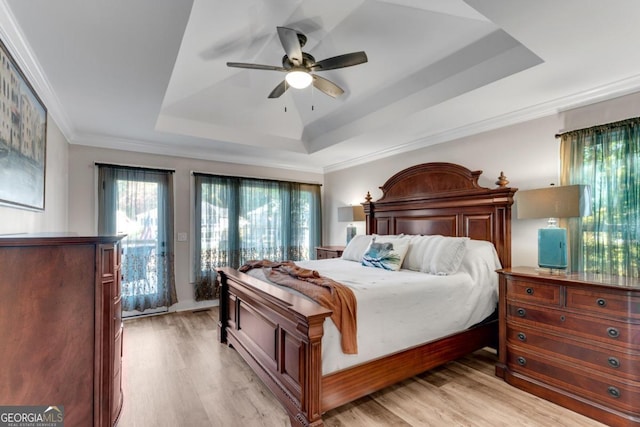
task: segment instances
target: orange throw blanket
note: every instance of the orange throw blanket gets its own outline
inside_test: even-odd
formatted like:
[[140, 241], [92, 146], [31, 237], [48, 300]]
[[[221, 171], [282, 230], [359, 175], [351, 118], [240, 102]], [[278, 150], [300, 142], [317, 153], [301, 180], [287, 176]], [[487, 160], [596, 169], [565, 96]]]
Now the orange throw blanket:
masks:
[[341, 346], [344, 354], [357, 354], [357, 327], [356, 318], [357, 302], [351, 289], [331, 279], [319, 275], [318, 271], [301, 268], [291, 261], [276, 262], [267, 260], [256, 260], [248, 262], [240, 267], [239, 271], [244, 272], [254, 268], [264, 268], [266, 277], [274, 283], [292, 288], [314, 300], [324, 307], [332, 310], [331, 318], [341, 334]]

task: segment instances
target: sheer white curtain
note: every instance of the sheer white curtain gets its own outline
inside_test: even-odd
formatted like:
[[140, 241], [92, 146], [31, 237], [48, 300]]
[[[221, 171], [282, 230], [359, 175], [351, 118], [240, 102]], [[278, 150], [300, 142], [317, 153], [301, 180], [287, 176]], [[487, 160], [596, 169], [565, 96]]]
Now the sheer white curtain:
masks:
[[98, 164], [99, 177], [98, 200], [98, 231], [102, 234], [128, 234], [123, 241], [122, 270], [123, 275], [122, 288], [123, 311], [140, 311], [169, 306], [177, 302], [175, 289], [173, 227], [173, 171], [168, 171]]

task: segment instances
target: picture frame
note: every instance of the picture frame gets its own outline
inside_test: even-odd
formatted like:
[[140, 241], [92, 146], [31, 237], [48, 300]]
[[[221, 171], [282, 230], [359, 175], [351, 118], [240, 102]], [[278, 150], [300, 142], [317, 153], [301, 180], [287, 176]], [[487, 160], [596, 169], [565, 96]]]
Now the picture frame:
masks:
[[0, 40], [0, 204], [12, 207], [41, 211], [45, 209], [47, 115], [47, 110], [2, 40]]

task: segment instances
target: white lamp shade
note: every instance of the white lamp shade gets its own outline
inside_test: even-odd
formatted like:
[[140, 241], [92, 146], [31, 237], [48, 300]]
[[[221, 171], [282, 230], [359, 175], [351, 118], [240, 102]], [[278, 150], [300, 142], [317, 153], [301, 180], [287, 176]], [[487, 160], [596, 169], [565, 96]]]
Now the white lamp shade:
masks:
[[357, 206], [338, 207], [338, 222], [365, 221], [364, 207], [361, 205], [355, 205]]
[[563, 218], [589, 216], [591, 208], [590, 197], [590, 187], [585, 185], [572, 185], [568, 186], [552, 186], [545, 188], [518, 192], [517, 197], [517, 215], [518, 219], [548, 218]]
[[296, 70], [298, 71], [291, 71], [287, 73], [285, 79], [290, 86], [297, 89], [302, 89], [307, 87], [312, 83], [313, 77], [308, 72], [302, 71]]

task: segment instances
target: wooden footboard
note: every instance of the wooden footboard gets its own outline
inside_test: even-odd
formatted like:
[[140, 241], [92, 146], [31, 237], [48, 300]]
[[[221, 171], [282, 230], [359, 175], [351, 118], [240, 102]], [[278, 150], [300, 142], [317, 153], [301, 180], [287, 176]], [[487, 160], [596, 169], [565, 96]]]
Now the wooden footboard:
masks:
[[220, 318], [218, 325], [218, 337], [220, 341], [233, 346], [283, 405], [290, 417], [292, 425], [311, 426], [322, 426], [321, 392], [322, 380], [321, 340], [323, 335], [323, 324], [326, 317], [331, 315], [331, 311], [319, 305], [232, 269], [224, 268], [219, 271], [221, 277]]

